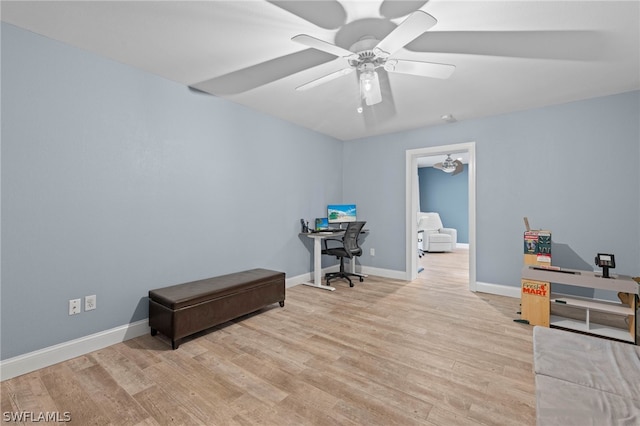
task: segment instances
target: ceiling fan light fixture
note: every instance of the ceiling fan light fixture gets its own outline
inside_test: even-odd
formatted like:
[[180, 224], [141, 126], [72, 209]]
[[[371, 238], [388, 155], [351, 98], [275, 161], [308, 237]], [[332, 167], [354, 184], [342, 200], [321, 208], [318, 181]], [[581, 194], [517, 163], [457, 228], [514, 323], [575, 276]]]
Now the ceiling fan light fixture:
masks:
[[365, 104], [368, 106], [374, 105], [381, 102], [382, 98], [379, 79], [377, 73], [369, 63], [370, 67], [364, 67], [360, 74], [360, 85], [361, 97], [365, 100]]

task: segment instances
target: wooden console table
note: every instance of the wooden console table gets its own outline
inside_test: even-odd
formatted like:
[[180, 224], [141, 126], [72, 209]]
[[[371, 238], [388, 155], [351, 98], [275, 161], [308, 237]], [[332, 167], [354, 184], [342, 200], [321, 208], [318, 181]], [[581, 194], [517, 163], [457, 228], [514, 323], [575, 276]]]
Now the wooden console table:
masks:
[[[531, 325], [552, 326], [574, 330], [638, 344], [636, 331], [637, 327], [637, 318], [636, 314], [638, 307], [635, 297], [630, 297], [628, 304], [570, 295], [554, 293], [552, 287], [553, 283], [586, 288], [599, 289], [636, 295], [640, 294], [640, 285], [634, 281], [631, 277], [611, 274], [611, 278], [603, 278], [601, 274], [587, 271], [526, 265], [522, 268], [521, 309], [522, 318], [528, 321]], [[592, 311], [628, 318], [628, 328], [624, 328], [601, 324], [591, 320], [590, 315]], [[551, 314], [551, 303], [583, 310], [585, 320], [579, 320]]]

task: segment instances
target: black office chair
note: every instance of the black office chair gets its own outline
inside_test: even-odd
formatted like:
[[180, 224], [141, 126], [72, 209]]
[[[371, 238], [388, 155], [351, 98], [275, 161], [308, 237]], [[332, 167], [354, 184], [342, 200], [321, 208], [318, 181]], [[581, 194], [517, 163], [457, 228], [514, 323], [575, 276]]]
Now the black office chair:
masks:
[[[349, 276], [358, 276], [361, 283], [363, 280], [362, 276], [345, 271], [344, 262], [345, 258], [353, 259], [354, 257], [358, 257], [363, 253], [358, 243], [358, 237], [366, 222], [350, 222], [344, 234], [341, 239], [331, 238], [323, 240], [324, 246], [321, 254], [332, 255], [340, 259], [340, 268], [339, 272], [325, 274], [326, 283], [328, 286], [332, 279], [339, 278], [344, 278], [348, 280], [351, 288], [354, 285]], [[340, 246], [329, 247], [328, 242], [339, 242]]]

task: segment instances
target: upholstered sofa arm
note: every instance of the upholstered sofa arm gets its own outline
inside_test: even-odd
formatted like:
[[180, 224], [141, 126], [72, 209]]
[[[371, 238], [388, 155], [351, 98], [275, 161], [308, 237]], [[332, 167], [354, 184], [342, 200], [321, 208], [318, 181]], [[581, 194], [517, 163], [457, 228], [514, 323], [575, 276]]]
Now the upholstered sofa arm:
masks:
[[457, 230], [453, 228], [442, 228], [438, 231], [441, 233], [451, 235], [453, 244], [457, 244]]

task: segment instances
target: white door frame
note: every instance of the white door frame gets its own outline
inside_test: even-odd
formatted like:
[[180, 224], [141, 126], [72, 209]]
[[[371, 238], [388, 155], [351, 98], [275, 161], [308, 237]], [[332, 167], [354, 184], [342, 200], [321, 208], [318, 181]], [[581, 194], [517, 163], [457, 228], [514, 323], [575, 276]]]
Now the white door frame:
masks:
[[405, 196], [406, 202], [406, 275], [408, 282], [417, 278], [417, 219], [418, 201], [414, 195], [417, 191], [418, 181], [418, 174], [417, 159], [421, 157], [439, 155], [444, 155], [465, 152], [469, 153], [468, 176], [468, 196], [469, 244], [469, 291], [476, 291], [476, 171], [475, 142], [413, 149], [406, 151], [406, 192]]

